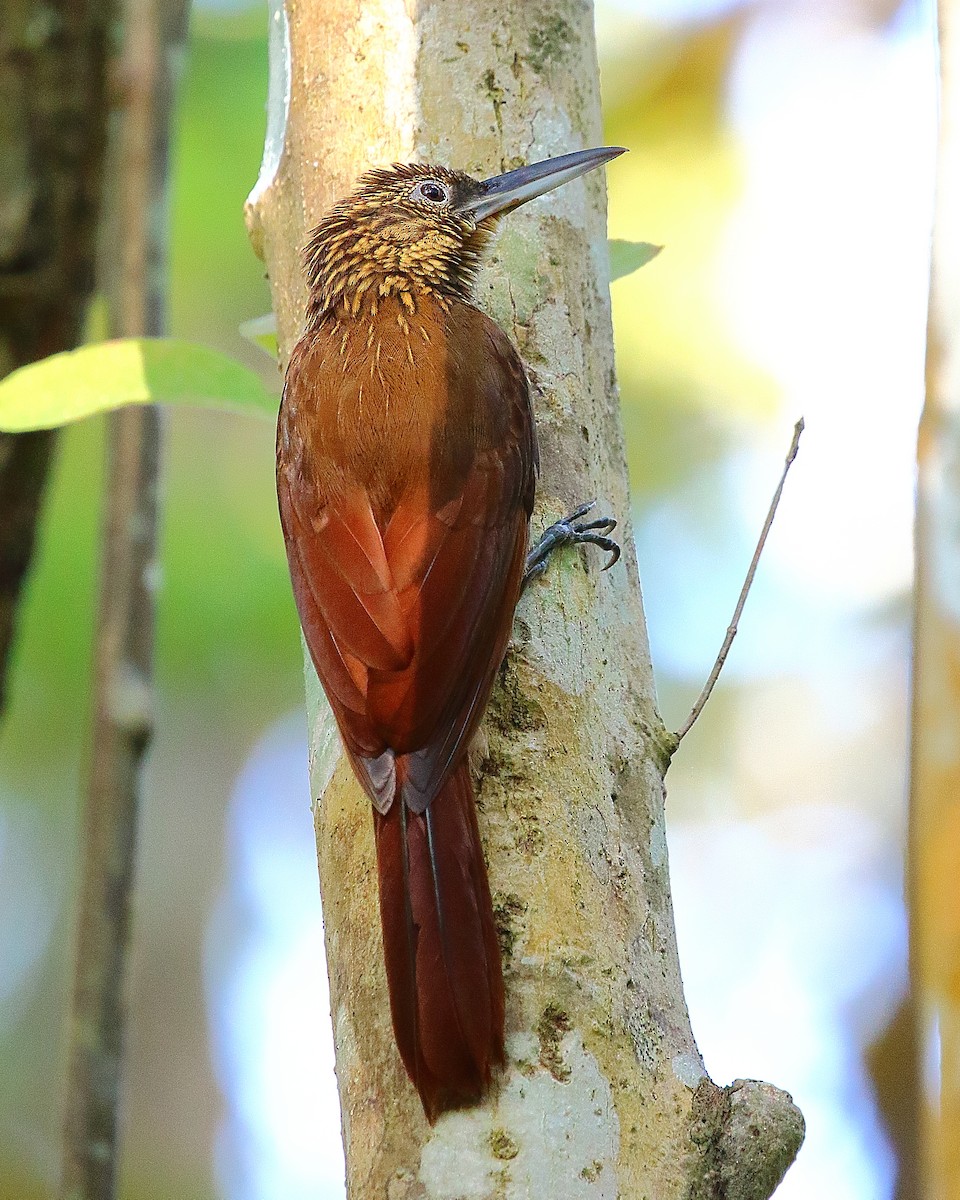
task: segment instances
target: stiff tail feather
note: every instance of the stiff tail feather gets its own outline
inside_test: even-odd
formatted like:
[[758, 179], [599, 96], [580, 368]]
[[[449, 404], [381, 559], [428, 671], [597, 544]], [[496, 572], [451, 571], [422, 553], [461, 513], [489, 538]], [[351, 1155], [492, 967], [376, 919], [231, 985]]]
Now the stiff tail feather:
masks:
[[417, 814], [403, 802], [403, 758], [397, 760], [397, 794], [385, 815], [374, 810], [381, 917], [392, 1018], [399, 1052], [431, 1123], [443, 1111], [477, 1102], [489, 1087], [492, 1067], [504, 1062], [504, 996], [501, 960], [468, 766], [463, 761], [422, 814]]

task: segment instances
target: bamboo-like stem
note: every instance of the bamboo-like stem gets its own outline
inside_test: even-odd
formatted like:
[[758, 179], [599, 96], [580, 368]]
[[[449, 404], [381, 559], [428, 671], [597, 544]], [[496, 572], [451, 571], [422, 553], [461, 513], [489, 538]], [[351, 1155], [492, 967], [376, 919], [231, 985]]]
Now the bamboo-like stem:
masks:
[[[662, 784], [673, 740], [658, 715], [629, 521], [629, 496], [612, 349], [602, 178], [598, 172], [504, 218], [477, 289], [478, 302], [513, 338], [531, 372], [543, 467], [534, 526], [540, 529], [589, 496], [622, 521], [624, 558], [602, 574], [603, 557], [562, 554], [520, 604], [511, 649], [475, 748], [479, 817], [503, 948], [507, 1004], [507, 1070], [485, 1103], [428, 1124], [394, 1046], [382, 963], [370, 808], [344, 762], [311, 666], [306, 669], [315, 821], [350, 1200], [585, 1198], [607, 1196], [685, 1200], [762, 1200], [774, 1190], [802, 1140], [802, 1118], [783, 1091], [747, 1080], [719, 1089], [707, 1077], [689, 1025], [680, 978], [667, 867]], [[592, 5], [586, 0], [461, 0], [456, 5], [392, 0], [273, 0], [273, 75], [265, 166], [246, 211], [252, 242], [268, 265], [283, 358], [299, 332], [305, 296], [299, 256], [307, 230], [369, 165], [416, 159], [462, 168], [479, 177], [602, 141]]]
[[[61, 1182], [63, 1200], [111, 1200], [115, 1193], [121, 1080], [127, 1016], [124, 993], [136, 854], [142, 763], [153, 730], [152, 685], [155, 559], [161, 426], [157, 408], [125, 410], [109, 418], [107, 490], [102, 539], [101, 585], [95, 653], [94, 722], [90, 776], [83, 831], [85, 841], [79, 906]], [[165, 322], [162, 279], [166, 245], [165, 208], [173, 55], [185, 36], [186, 0], [124, 0], [124, 43], [118, 70], [123, 103], [116, 151], [107, 273], [113, 333], [124, 336], [161, 334]]]
[[938, 7], [940, 46], [940, 138], [927, 338], [926, 397], [919, 430], [910, 829], [909, 858], [912, 1008], [916, 1022], [919, 1165], [918, 1193], [931, 1200], [960, 1199], [960, 682], [960, 322], [960, 2], [940, 0]]

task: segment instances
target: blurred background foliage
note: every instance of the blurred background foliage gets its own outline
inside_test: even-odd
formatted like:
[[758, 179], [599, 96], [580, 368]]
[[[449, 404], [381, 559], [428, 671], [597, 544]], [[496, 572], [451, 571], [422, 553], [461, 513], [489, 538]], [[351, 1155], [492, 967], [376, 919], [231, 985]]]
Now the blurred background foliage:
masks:
[[[913, 454], [920, 400], [934, 137], [932, 10], [920, 0], [599, 1], [598, 25], [609, 141], [632, 148], [609, 173], [611, 237], [664, 244], [663, 254], [613, 289], [617, 348], [642, 576], [662, 707], [668, 725], [680, 724], [716, 654], [797, 415], [809, 426], [737, 645], [716, 694], [670, 773], [668, 818], [681, 953], [695, 1030], [714, 1078], [765, 1077], [793, 1091], [808, 1119], [808, 1142], [779, 1194], [869, 1200], [911, 1194], [903, 882]], [[122, 1194], [132, 1200], [159, 1197], [302, 1200], [342, 1195], [303, 730], [300, 644], [275, 512], [272, 433], [254, 418], [168, 413], [158, 641], [159, 734], [150, 756], [137, 911]], [[0, 745], [0, 1200], [30, 1200], [55, 1193], [79, 795], [84, 781], [103, 427], [95, 419], [65, 431], [23, 616]], [[273, 370], [237, 333], [240, 323], [269, 309], [268, 288], [246, 242], [241, 205], [256, 176], [264, 127], [266, 13], [250, 7], [196, 7], [176, 123], [171, 332]]]

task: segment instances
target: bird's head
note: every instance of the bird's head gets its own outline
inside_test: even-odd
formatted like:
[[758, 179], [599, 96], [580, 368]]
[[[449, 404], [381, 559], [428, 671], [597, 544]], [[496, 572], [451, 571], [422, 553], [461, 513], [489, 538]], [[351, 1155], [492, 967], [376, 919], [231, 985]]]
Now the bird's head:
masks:
[[305, 262], [312, 295], [311, 309], [314, 313], [342, 309], [356, 315], [365, 300], [376, 301], [395, 294], [415, 306], [417, 293], [431, 292], [444, 297], [468, 300], [483, 250], [500, 216], [623, 153], [623, 148], [607, 147], [577, 152], [532, 164], [483, 181], [453, 169], [423, 164], [399, 164], [370, 171], [360, 178], [355, 191], [326, 213], [305, 247]]

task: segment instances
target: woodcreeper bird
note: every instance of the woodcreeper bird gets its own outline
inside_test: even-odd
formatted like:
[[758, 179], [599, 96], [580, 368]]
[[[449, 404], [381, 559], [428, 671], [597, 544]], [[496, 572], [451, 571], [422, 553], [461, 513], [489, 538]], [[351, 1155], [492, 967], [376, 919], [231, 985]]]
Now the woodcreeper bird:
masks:
[[621, 148], [600, 148], [535, 163], [485, 181], [443, 167], [415, 164], [373, 170], [318, 223], [303, 252], [309, 288], [305, 328], [289, 360], [278, 426], [277, 471], [279, 505], [293, 589], [305, 638], [357, 778], [372, 802], [385, 962], [392, 1017], [399, 1053], [431, 1122], [444, 1110], [478, 1102], [490, 1085], [492, 1068], [504, 1062], [504, 991], [500, 953], [466, 753], [505, 655], [520, 591], [556, 544], [591, 541], [618, 556], [610, 519], [583, 521], [588, 504], [548, 531], [528, 557], [528, 530], [538, 469], [538, 450], [526, 374], [517, 352], [503, 331], [474, 305], [472, 289], [482, 252], [502, 214], [618, 156]]

